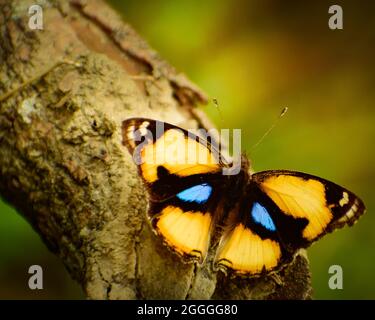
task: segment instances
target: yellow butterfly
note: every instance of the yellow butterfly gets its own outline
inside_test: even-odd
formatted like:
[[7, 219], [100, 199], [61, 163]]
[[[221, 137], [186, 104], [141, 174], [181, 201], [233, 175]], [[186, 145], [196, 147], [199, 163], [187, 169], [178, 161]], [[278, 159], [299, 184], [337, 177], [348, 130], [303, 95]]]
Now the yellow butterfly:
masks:
[[365, 211], [364, 203], [353, 193], [338, 185], [318, 177], [303, 173], [284, 170], [266, 171], [250, 174], [248, 159], [243, 155], [239, 172], [235, 175], [222, 175], [222, 169], [231, 167], [231, 163], [222, 160], [221, 154], [208, 142], [187, 131], [170, 124], [149, 119], [133, 118], [124, 121], [122, 127], [123, 143], [132, 155], [138, 167], [138, 171], [146, 186], [150, 196], [149, 217], [153, 230], [171, 250], [181, 256], [184, 260], [203, 263], [211, 245], [216, 247], [215, 267], [223, 272], [246, 276], [256, 276], [277, 270], [291, 261], [298, 249], [307, 247], [325, 234], [343, 226], [354, 224]]

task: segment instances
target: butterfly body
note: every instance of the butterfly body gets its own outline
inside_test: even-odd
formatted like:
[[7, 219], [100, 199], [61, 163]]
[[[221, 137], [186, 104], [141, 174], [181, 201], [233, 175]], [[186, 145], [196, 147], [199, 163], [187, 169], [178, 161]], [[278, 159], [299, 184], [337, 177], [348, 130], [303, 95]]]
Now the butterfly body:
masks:
[[150, 198], [148, 216], [153, 230], [171, 251], [181, 256], [184, 261], [203, 264], [210, 248], [215, 250], [214, 269], [240, 276], [258, 276], [279, 270], [290, 262], [300, 248], [306, 248], [327, 233], [344, 226], [354, 224], [365, 211], [364, 203], [350, 191], [324, 179], [304, 173], [285, 170], [272, 170], [250, 174], [249, 162], [246, 156], [242, 156], [241, 167], [235, 174], [223, 174], [223, 169], [230, 171], [231, 163], [224, 159], [214, 144], [173, 125], [149, 119], [134, 118], [123, 121], [123, 143], [133, 156]]

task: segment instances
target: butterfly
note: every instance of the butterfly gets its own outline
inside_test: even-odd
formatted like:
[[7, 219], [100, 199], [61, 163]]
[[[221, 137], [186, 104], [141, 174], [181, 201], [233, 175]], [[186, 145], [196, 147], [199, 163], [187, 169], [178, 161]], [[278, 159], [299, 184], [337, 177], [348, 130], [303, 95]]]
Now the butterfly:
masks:
[[130, 118], [122, 122], [122, 142], [131, 154], [149, 194], [149, 203], [148, 216], [152, 230], [171, 251], [179, 255], [184, 261], [203, 264], [211, 247], [215, 249], [214, 270], [219, 270], [229, 275], [251, 277], [264, 275], [279, 270], [291, 262], [299, 249], [307, 247], [324, 235], [346, 225], [353, 225], [365, 211], [364, 203], [352, 192], [334, 183], [312, 175], [288, 170], [276, 170], [264, 171], [250, 174], [248, 157], [242, 155], [240, 169], [234, 174], [223, 174], [223, 170], [230, 170], [233, 163], [225, 159], [217, 145], [191, 132], [165, 122], [142, 118]]

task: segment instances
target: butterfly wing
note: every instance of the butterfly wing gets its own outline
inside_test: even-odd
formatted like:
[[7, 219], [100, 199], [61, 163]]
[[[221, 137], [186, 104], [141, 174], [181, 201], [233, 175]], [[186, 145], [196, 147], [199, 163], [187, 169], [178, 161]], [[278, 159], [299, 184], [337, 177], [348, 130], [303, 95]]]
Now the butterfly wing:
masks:
[[134, 160], [137, 165], [139, 174], [146, 186], [150, 196], [150, 208], [148, 213], [153, 229], [170, 249], [187, 259], [191, 258], [202, 262], [206, 255], [215, 214], [218, 198], [223, 181], [222, 168], [227, 166], [217, 150], [210, 142], [202, 139], [192, 133], [167, 123], [148, 119], [132, 118], [124, 121], [122, 127], [123, 143], [132, 155]]
[[250, 184], [237, 207], [231, 211], [225, 224], [226, 226], [222, 235], [217, 251], [215, 261], [215, 267], [225, 273], [231, 273], [236, 275], [249, 276], [256, 276], [268, 273], [277, 269], [291, 260], [293, 256], [286, 249], [282, 243], [276, 225], [265, 197], [254, 185]]
[[267, 196], [277, 208], [274, 213], [278, 229], [283, 241], [291, 247], [306, 247], [327, 233], [331, 232], [346, 225], [353, 225], [365, 211], [365, 207], [363, 201], [353, 193], [346, 189], [334, 183], [318, 177], [303, 173], [284, 170], [278, 170], [261, 172], [253, 175], [252, 178], [259, 187]]
[[151, 202], [150, 207], [149, 214], [154, 231], [161, 237], [166, 245], [175, 252], [187, 260], [194, 260], [202, 264], [206, 256], [213, 227], [215, 223], [215, 212], [219, 198], [214, 194], [213, 187], [210, 183], [205, 182], [188, 188], [180, 192], [175, 196], [165, 201], [159, 202]]
[[314, 176], [298, 172], [282, 170], [260, 172], [252, 175], [247, 194], [243, 198], [240, 211], [232, 223], [229, 231], [224, 234], [217, 258], [217, 264], [219, 268], [232, 271], [238, 274], [255, 275], [277, 269], [292, 259], [298, 249], [307, 247], [327, 233], [347, 225], [353, 225], [364, 212], [365, 208], [364, 204], [355, 194], [340, 186], [324, 179]]
[[147, 187], [152, 200], [159, 201], [164, 200], [176, 194], [194, 181], [207, 179], [216, 180], [221, 177], [221, 170], [229, 165], [214, 145], [190, 132], [176, 126], [164, 122], [141, 118], [132, 118], [124, 121], [122, 127], [123, 143], [132, 155], [135, 163], [137, 164], [139, 173]]

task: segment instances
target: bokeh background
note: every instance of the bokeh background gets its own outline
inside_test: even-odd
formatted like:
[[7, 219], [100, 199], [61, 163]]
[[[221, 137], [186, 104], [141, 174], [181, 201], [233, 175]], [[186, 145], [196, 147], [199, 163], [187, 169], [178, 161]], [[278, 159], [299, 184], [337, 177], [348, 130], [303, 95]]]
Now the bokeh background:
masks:
[[[255, 170], [288, 169], [306, 172], [326, 178], [349, 188], [363, 199], [367, 207], [367, 214], [352, 228], [346, 228], [325, 237], [308, 249], [315, 299], [375, 299], [375, 231], [375, 172], [374, 167], [375, 109], [375, 70], [374, 66], [375, 20], [375, 6], [369, 1], [301, 1], [263, 0], [241, 1], [188, 0], [182, 1], [152, 0], [112, 0], [111, 3], [160, 54], [180, 71], [186, 74], [220, 104], [220, 114], [212, 103], [202, 107], [219, 128], [242, 128], [242, 147], [250, 156]], [[63, 298], [76, 299], [85, 298], [78, 285], [71, 280], [61, 263], [46, 248], [33, 230], [12, 208], [0, 202], [0, 298]], [[27, 286], [28, 268], [33, 263], [44, 267], [44, 290], [30, 291]], [[344, 14], [344, 30], [330, 30], [328, 26], [328, 7], [333, 4], [341, 4]], [[328, 268], [335, 264], [343, 267], [343, 290], [330, 290]], [[272, 124], [286, 105], [290, 109], [272, 132], [256, 149], [251, 148]]]

